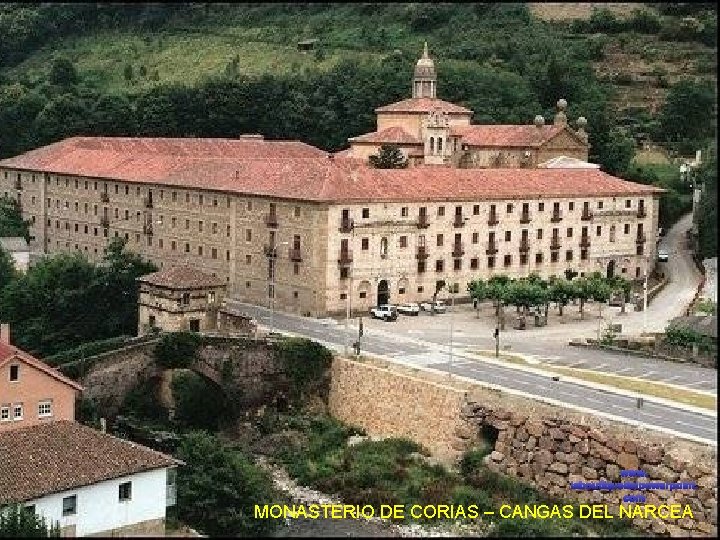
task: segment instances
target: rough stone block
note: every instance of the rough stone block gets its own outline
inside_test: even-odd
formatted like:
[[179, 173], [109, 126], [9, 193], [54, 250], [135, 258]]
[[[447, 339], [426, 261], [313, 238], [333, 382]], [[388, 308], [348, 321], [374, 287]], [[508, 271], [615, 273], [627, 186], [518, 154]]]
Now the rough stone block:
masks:
[[539, 423], [535, 422], [528, 422], [525, 427], [528, 433], [534, 437], [538, 437], [542, 436], [545, 430], [543, 425]]
[[607, 437], [603, 432], [596, 428], [591, 428], [588, 432], [588, 436], [594, 440], [599, 442], [599, 443], [603, 444], [607, 441]]
[[623, 469], [628, 470], [637, 470], [639, 466], [639, 461], [637, 456], [633, 454], [625, 453], [620, 453], [617, 458], [617, 462]]
[[661, 462], [663, 458], [663, 451], [662, 447], [657, 446], [653, 446], [649, 447], [642, 446], [638, 448], [638, 457], [643, 461], [652, 464], [657, 464]]
[[574, 446], [572, 442], [568, 440], [566, 440], [562, 442], [560, 446], [561, 450], [562, 450], [567, 453], [572, 452]]
[[644, 465], [643, 470], [649, 475], [649, 479], [657, 481], [661, 480], [665, 482], [675, 482], [679, 476], [677, 472], [664, 465]]
[[534, 436], [530, 436], [527, 441], [526, 444], [526, 448], [529, 450], [534, 449], [537, 443], [537, 438]]
[[561, 462], [553, 462], [548, 468], [548, 470], [561, 474], [567, 474], [568, 470], [568, 468], [566, 464]]
[[554, 444], [553, 440], [549, 437], [542, 436], [544, 437], [540, 437], [539, 442], [538, 444], [541, 449], [547, 449], [545, 450], [554, 449]]
[[493, 451], [490, 455], [490, 459], [493, 461], [498, 462], [502, 461], [505, 457], [505, 454], [499, 451]]
[[588, 439], [584, 439], [576, 444], [575, 446], [575, 450], [580, 454], [585, 456], [589, 454], [590, 448], [589, 441]]
[[623, 450], [628, 453], [636, 453], [637, 449], [637, 444], [633, 441], [629, 440], [625, 440], [623, 443]]
[[616, 465], [610, 462], [606, 467], [606, 473], [609, 480], [614, 481], [619, 481], [620, 477], [620, 468]]
[[596, 480], [598, 477], [597, 471], [593, 468], [585, 466], [581, 470], [583, 478], [587, 480]]

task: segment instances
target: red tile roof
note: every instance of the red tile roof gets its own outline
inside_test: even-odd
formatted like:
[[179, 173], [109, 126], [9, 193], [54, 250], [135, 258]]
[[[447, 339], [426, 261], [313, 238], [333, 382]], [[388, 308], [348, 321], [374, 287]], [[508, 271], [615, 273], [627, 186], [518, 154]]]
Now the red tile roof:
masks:
[[371, 201], [469, 200], [540, 197], [611, 196], [621, 194], [642, 194], [661, 193], [660, 189], [621, 180], [598, 170], [578, 169], [465, 169], [446, 167], [416, 167], [408, 169], [383, 170], [370, 168], [354, 159], [302, 158], [221, 158], [193, 159], [187, 156], [181, 159], [153, 153], [125, 152], [116, 151], [108, 154], [103, 150], [77, 149], [74, 144], [65, 145], [66, 153], [56, 150], [64, 144], [56, 142], [53, 159], [46, 162], [27, 156], [47, 154], [50, 147], [44, 147], [20, 156], [0, 161], [0, 167], [14, 167], [55, 173], [121, 180], [138, 183], [173, 186], [306, 201], [333, 202], [346, 200]]
[[67, 421], [56, 421], [37, 425], [0, 432], [0, 505], [27, 501], [51, 494], [159, 468], [173, 467], [184, 463], [169, 456], [132, 442], [121, 439], [75, 422]]
[[547, 125], [540, 127], [533, 125], [472, 125], [468, 126], [453, 126], [450, 131], [452, 135], [462, 136], [462, 143], [474, 146], [507, 147], [535, 147], [540, 146], [566, 129], [562, 126]]
[[79, 391], [84, 390], [80, 384], [65, 376], [59, 371], [51, 367], [27, 353], [16, 347], [5, 343], [0, 342], [0, 368], [12, 359], [16, 359], [25, 363], [70, 386]]
[[472, 114], [473, 111], [464, 107], [436, 98], [424, 98], [411, 98], [383, 106], [376, 108], [374, 112], [387, 113], [420, 113], [429, 112], [437, 109], [452, 114]]
[[410, 134], [402, 128], [397, 126], [393, 126], [379, 131], [367, 133], [359, 136], [348, 139], [351, 142], [372, 143], [405, 144], [422, 144], [422, 141], [418, 138]]
[[163, 287], [182, 289], [195, 289], [221, 286], [226, 285], [224, 281], [200, 270], [194, 267], [178, 265], [139, 277], [138, 276], [137, 281]]

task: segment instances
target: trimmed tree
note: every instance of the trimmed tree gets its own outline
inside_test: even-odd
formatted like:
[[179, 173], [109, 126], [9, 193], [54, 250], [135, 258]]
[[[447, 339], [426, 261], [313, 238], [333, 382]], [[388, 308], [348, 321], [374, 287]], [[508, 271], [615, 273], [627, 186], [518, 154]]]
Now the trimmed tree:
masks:
[[407, 168], [408, 164], [406, 159], [397, 145], [389, 144], [385, 144], [380, 147], [378, 154], [369, 156], [369, 162], [372, 167], [380, 169], [390, 169]]
[[563, 316], [563, 308], [574, 298], [575, 292], [575, 288], [572, 282], [554, 276], [549, 280], [548, 291], [548, 300], [556, 303], [561, 317]]

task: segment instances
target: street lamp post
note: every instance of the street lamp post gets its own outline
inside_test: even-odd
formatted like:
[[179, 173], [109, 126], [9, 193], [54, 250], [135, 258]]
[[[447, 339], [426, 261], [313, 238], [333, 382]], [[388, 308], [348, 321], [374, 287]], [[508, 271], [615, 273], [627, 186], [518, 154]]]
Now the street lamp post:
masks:
[[277, 247], [282, 246], [289, 245], [289, 241], [279, 243], [275, 246], [271, 246], [272, 254], [271, 263], [272, 268], [271, 277], [271, 310], [268, 335], [271, 335], [273, 332], [274, 322], [275, 300], [276, 291], [275, 280], [275, 276], [277, 268], [276, 262], [277, 260]]

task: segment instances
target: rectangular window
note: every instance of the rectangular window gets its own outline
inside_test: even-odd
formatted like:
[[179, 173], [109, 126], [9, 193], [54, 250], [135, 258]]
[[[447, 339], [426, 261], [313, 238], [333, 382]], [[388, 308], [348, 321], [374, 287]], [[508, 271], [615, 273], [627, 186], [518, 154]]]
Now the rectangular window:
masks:
[[538, 240], [542, 240], [543, 236], [543, 230], [541, 229], [537, 229], [537, 238]]
[[201, 256], [203, 255], [203, 246], [198, 246], [198, 255]]
[[625, 203], [625, 207], [627, 208], [631, 208], [631, 201], [630, 199], [626, 199]]
[[407, 236], [400, 236], [400, 248], [406, 248], [407, 246]]
[[506, 211], [509, 214], [513, 212], [513, 204], [507, 204]]
[[366, 218], [365, 219], [369, 218], [369, 208], [363, 208], [362, 211], [362, 218]]
[[13, 418], [14, 420], [19, 421], [23, 419], [23, 406], [20, 402], [20, 404], [14, 404], [13, 407]]
[[226, 230], [226, 236], [229, 238], [231, 235], [231, 226], [229, 225], [227, 225]]
[[190, 245], [189, 243], [185, 243], [185, 251], [186, 253], [190, 253]]
[[250, 242], [252, 239], [252, 230], [250, 229], [246, 229], [246, 242]]
[[246, 264], [249, 265], [251, 264], [252, 257], [250, 256], [252, 255], [246, 255]]
[[571, 250], [567, 250], [566, 253], [566, 261], [572, 261], [573, 257], [573, 251]]
[[202, 220], [199, 220], [198, 225], [199, 229], [198, 227], [199, 232], [203, 232], [203, 228], [204, 224]]
[[38, 402], [38, 416], [39, 418], [52, 416], [52, 400], [46, 400]]
[[536, 264], [541, 264], [543, 261], [543, 254], [541, 253], [537, 253], [535, 259]]
[[480, 211], [480, 205], [473, 205], [473, 215], [479, 215]]
[[445, 208], [444, 206], [440, 206], [439, 208], [438, 206], [438, 216], [444, 216], [445, 214]]
[[462, 259], [456, 258], [453, 262], [454, 270], [457, 271], [461, 270], [461, 267]]
[[0, 408], [0, 421], [9, 421], [10, 419], [10, 406], [8, 405], [2, 405]]
[[542, 212], [543, 210], [544, 212], [544, 202], [540, 202], [539, 204], [538, 202], [538, 211]]
[[574, 202], [569, 202], [568, 207], [569, 211], [574, 211]]
[[510, 242], [511, 240], [511, 231], [505, 231], [505, 240], [506, 242]]
[[442, 260], [436, 260], [436, 271], [438, 272], [442, 272], [444, 268], [444, 261]]
[[599, 224], [596, 228], [596, 236], [601, 236], [602, 232], [602, 228]]
[[203, 205], [204, 200], [204, 196], [203, 195], [199, 195], [198, 197], [199, 205]]
[[505, 254], [503, 263], [504, 267], [508, 267], [511, 266], [512, 258], [512, 256], [510, 255], [506, 255]]
[[212, 223], [212, 233], [215, 234], [218, 232], [218, 224], [216, 223]]
[[171, 194], [171, 198], [172, 202], [176, 202], [177, 200], [177, 192], [174, 192], [174, 190]]
[[364, 250], [368, 250], [369, 248], [369, 239], [367, 238], [362, 238], [361, 241], [361, 249]]
[[132, 492], [132, 482], [124, 482], [119, 485], [119, 502], [123, 502], [131, 500]]
[[211, 251], [211, 258], [213, 259], [217, 259], [217, 250], [216, 248], [212, 248]]
[[19, 365], [11, 365], [9, 375], [11, 383], [13, 381], [18, 381], [19, 379]]
[[603, 207], [603, 201], [598, 201], [598, 209], [602, 209]]
[[478, 263], [479, 259], [477, 258], [472, 258], [470, 261], [470, 268], [473, 270], [477, 270], [478, 268]]
[[571, 228], [567, 228], [567, 238], [572, 238], [573, 234], [573, 229]]
[[75, 515], [77, 512], [77, 495], [71, 495], [73, 496], [64, 497], [62, 501], [62, 515], [65, 516]]
[[557, 251], [551, 251], [551, 263], [557, 263], [559, 259], [559, 255]]
[[495, 266], [495, 257], [488, 257], [488, 268], [494, 268]]
[[629, 234], [630, 230], [630, 226], [629, 224], [625, 224], [624, 227], [624, 234]]
[[435, 244], [439, 247], [443, 246], [443, 243], [444, 239], [443, 234], [437, 234], [437, 238], [436, 240], [437, 244]]
[[408, 215], [408, 207], [402, 207], [401, 210], [401, 217], [407, 217]]

